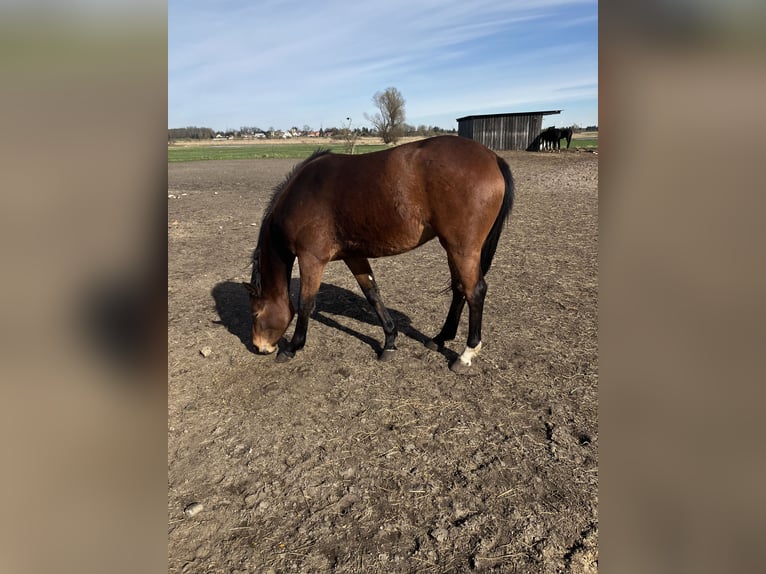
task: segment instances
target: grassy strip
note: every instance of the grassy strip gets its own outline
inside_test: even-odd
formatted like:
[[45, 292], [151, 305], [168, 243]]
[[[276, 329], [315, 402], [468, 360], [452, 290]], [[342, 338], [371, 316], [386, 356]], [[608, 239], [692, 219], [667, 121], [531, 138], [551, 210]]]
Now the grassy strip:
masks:
[[[572, 139], [571, 141], [570, 148], [598, 148], [598, 138], [592, 139]], [[562, 139], [562, 148], [565, 148], [566, 144]]]
[[[311, 144], [289, 144], [265, 145], [200, 146], [176, 147], [168, 146], [168, 162], [180, 162], [210, 160], [255, 159], [266, 159], [270, 158], [283, 159], [302, 159], [308, 157], [319, 148], [325, 149], [329, 147], [334, 153], [345, 153], [345, 146], [341, 144], [334, 144], [327, 146], [319, 146]], [[360, 154], [386, 149], [388, 146], [382, 145], [364, 145], [356, 146], [355, 153]]]
[[[344, 144], [332, 144], [328, 146], [318, 146], [313, 144], [241, 145], [235, 145], [228, 146], [168, 146], [168, 162], [182, 162], [212, 160], [254, 159], [303, 159], [308, 157], [319, 148], [329, 148], [336, 153], [347, 153]], [[598, 148], [598, 138], [592, 139], [573, 139], [569, 148]], [[387, 149], [387, 145], [360, 145], [355, 148], [355, 154], [367, 153]], [[562, 148], [566, 145], [564, 141]]]

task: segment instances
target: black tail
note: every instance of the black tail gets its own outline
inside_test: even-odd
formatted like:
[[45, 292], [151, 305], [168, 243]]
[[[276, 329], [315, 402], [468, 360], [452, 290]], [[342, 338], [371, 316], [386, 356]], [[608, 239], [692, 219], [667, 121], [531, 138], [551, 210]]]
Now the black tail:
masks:
[[481, 264], [482, 274], [486, 275], [490, 268], [504, 224], [511, 212], [513, 206], [514, 196], [514, 181], [509, 167], [506, 161], [499, 157], [497, 157], [498, 166], [503, 176], [505, 183], [505, 190], [501, 208], [482, 248], [481, 259]]

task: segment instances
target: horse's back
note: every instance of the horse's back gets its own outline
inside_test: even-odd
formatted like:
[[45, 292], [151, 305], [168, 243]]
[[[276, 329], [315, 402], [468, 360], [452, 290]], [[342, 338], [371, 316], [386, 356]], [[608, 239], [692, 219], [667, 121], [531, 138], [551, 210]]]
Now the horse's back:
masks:
[[331, 259], [360, 256], [378, 257], [406, 252], [436, 236], [444, 243], [468, 242], [482, 244], [502, 204], [505, 185], [496, 154], [478, 142], [457, 136], [442, 136], [401, 145], [384, 151], [358, 155], [326, 154], [304, 165], [287, 190], [289, 196], [282, 206], [281, 221], [294, 253], [320, 244], [325, 245]]
[[483, 196], [502, 194], [504, 187], [502, 175], [498, 167], [496, 154], [476, 141], [457, 136], [440, 136], [402, 145], [380, 153], [379, 157], [370, 153], [370, 164], [364, 171], [364, 177], [367, 182], [366, 200], [376, 196], [408, 202], [426, 212], [436, 211], [447, 204], [469, 208], [472, 203], [480, 203], [488, 198]]

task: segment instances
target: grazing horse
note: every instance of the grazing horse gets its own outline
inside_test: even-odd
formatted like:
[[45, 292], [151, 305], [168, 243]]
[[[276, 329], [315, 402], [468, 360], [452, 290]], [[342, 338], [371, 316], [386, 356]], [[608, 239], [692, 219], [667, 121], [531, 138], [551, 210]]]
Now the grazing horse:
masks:
[[277, 353], [277, 362], [287, 362], [305, 343], [308, 324], [325, 265], [334, 260], [344, 260], [382, 324], [386, 338], [380, 360], [388, 360], [394, 355], [397, 329], [380, 296], [368, 259], [395, 255], [410, 251], [436, 237], [446, 251], [451, 277], [452, 302], [442, 330], [425, 345], [436, 351], [455, 336], [465, 302], [469, 308], [468, 344], [460, 357], [450, 366], [454, 372], [465, 373], [481, 347], [482, 314], [487, 285], [484, 278], [492, 262], [504, 222], [511, 212], [515, 185], [507, 163], [483, 145], [463, 137], [440, 136], [364, 155], [342, 155], [319, 150], [297, 166], [275, 190], [261, 224], [250, 283], [245, 283], [251, 297], [253, 347], [260, 354], [273, 353], [295, 314], [289, 295], [289, 286], [294, 260], [298, 260], [300, 283], [298, 318], [292, 339]]
[[567, 141], [567, 149], [569, 149], [572, 137], [572, 128], [561, 128], [549, 127], [540, 134], [540, 149], [555, 149], [560, 150], [560, 140], [565, 138]]

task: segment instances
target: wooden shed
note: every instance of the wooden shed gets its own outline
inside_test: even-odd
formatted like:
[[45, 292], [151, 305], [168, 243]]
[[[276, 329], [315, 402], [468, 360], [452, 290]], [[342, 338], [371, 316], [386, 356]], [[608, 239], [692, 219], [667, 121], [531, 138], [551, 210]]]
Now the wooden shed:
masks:
[[458, 135], [477, 141], [494, 150], [531, 150], [541, 131], [543, 116], [547, 115], [560, 114], [562, 110], [550, 110], [546, 111], [539, 111], [467, 116], [457, 119], [458, 125]]

